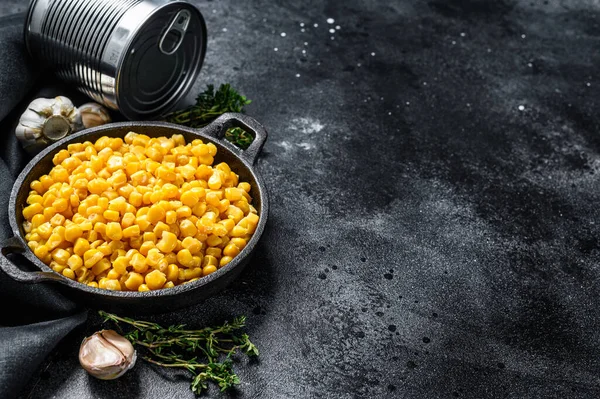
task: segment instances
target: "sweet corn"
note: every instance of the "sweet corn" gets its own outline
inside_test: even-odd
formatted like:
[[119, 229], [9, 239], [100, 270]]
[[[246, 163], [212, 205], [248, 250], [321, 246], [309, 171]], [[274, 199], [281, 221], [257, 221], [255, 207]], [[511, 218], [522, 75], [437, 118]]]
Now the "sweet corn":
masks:
[[140, 230], [140, 226], [138, 225], [134, 225], [123, 229], [123, 236], [124, 238], [128, 238], [139, 237], [141, 232]]
[[102, 259], [103, 259], [104, 255], [104, 254], [96, 249], [89, 249], [83, 254], [84, 264], [87, 268], [91, 268], [92, 267]]
[[219, 261], [219, 267], [222, 267], [226, 265], [232, 261], [233, 259], [232, 257], [228, 256], [223, 256]]
[[120, 276], [120, 274], [114, 269], [110, 269], [107, 274], [107, 277], [105, 278], [109, 279], [118, 280]]
[[91, 269], [93, 274], [97, 276], [107, 271], [111, 268], [111, 264], [109, 260], [105, 258], [103, 258], [93, 265]]
[[81, 257], [83, 257], [85, 252], [90, 249], [90, 245], [87, 239], [79, 237], [76, 241], [73, 248], [74, 253], [80, 256]]
[[239, 181], [238, 175], [225, 163], [213, 164], [218, 148], [213, 144], [195, 140], [186, 145], [183, 136], [153, 138], [130, 131], [124, 139], [101, 137], [94, 143], [73, 143], [53, 156], [54, 167], [47, 174], [32, 182], [22, 213], [25, 219], [23, 227], [27, 244], [34, 254], [58, 273], [93, 287], [116, 290], [145, 291], [170, 287], [195, 280], [211, 273], [231, 262], [245, 246], [258, 224], [260, 218], [251, 203], [249, 183]]
[[202, 267], [205, 267], [209, 265], [214, 265], [215, 267], [218, 263], [218, 261], [215, 256], [209, 255], [207, 255], [203, 257], [202, 263]]
[[168, 253], [174, 250], [177, 244], [177, 236], [170, 232], [166, 231], [164, 232], [163, 232], [161, 240], [157, 243], [156, 247], [164, 253]]
[[200, 241], [195, 238], [188, 236], [183, 239], [181, 243], [182, 247], [188, 250], [191, 254], [195, 254], [199, 253], [202, 247], [202, 245]]
[[223, 255], [227, 256], [232, 257], [232, 258], [236, 256], [240, 253], [240, 249], [234, 244], [233, 243], [229, 243], [223, 250]]
[[213, 256], [218, 259], [219, 258], [222, 256], [222, 249], [220, 248], [214, 247], [210, 247], [206, 249], [205, 254], [205, 255], [209, 255]]
[[137, 253], [132, 256], [130, 263], [133, 267], [135, 271], [139, 273], [143, 273], [147, 271], [148, 270], [148, 266], [146, 260], [146, 258], [141, 253]]
[[120, 223], [119, 223], [115, 221], [113, 222], [109, 222], [106, 226], [106, 235], [108, 239], [115, 241], [121, 240], [123, 236], [123, 232]]
[[34, 249], [34, 253], [38, 258], [42, 259], [46, 257], [49, 253], [49, 248], [45, 245], [39, 245]]
[[69, 268], [65, 268], [62, 270], [62, 274], [66, 277], [73, 280], [75, 279], [75, 274], [73, 270]]
[[65, 233], [64, 238], [68, 241], [73, 243], [81, 237], [83, 236], [83, 230], [81, 226], [77, 224], [73, 223], [65, 227]]
[[113, 261], [112, 266], [113, 264], [113, 270], [114, 270], [120, 275], [122, 275], [126, 274], [127, 270], [126, 269], [129, 264], [129, 258], [128, 260], [126, 256], [119, 256]]
[[34, 203], [24, 208], [22, 212], [24, 218], [29, 220], [33, 218], [34, 215], [42, 213], [44, 211], [44, 207], [42, 204], [38, 203]]
[[121, 290], [121, 286], [119, 281], [115, 279], [111, 279], [107, 278], [106, 279], [102, 279], [100, 283], [99, 284], [99, 288], [101, 288], [111, 290]]
[[167, 268], [167, 271], [166, 276], [168, 281], [172, 282], [176, 282], [178, 278], [179, 274], [179, 267], [175, 264], [169, 264]]
[[69, 252], [63, 249], [58, 248], [53, 251], [52, 252], [52, 259], [61, 265], [66, 265], [68, 260], [70, 256]]
[[140, 274], [136, 272], [131, 272], [130, 274], [129, 272], [127, 279], [124, 283], [128, 290], [136, 291], [144, 282], [144, 277]]
[[187, 249], [181, 249], [177, 254], [177, 260], [181, 266], [190, 267], [193, 265], [193, 258], [191, 252]]
[[161, 272], [157, 270], [153, 270], [145, 276], [145, 282], [147, 286], [150, 290], [156, 290], [162, 288], [165, 283], [167, 279], [164, 273]]

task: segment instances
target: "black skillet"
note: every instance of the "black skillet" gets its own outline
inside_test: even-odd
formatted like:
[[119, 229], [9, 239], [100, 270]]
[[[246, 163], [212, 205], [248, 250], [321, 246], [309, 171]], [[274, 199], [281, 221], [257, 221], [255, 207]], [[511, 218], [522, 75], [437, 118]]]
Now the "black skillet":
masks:
[[[54, 283], [61, 292], [76, 302], [90, 307], [131, 314], [143, 314], [167, 312], [194, 304], [220, 291], [233, 281], [248, 263], [258, 241], [264, 230], [268, 214], [268, 199], [264, 183], [253, 167], [267, 137], [267, 131], [254, 119], [242, 114], [229, 113], [223, 115], [207, 126], [201, 129], [194, 129], [164, 122], [126, 122], [109, 124], [85, 130], [66, 137], [45, 149], [30, 161], [18, 177], [13, 187], [8, 208], [9, 220], [14, 236], [0, 246], [0, 269], [16, 281], [32, 284], [43, 283]], [[33, 254], [26, 244], [24, 237], [22, 209], [26, 204], [31, 182], [48, 173], [53, 165], [53, 155], [71, 143], [89, 141], [93, 142], [102, 136], [123, 137], [130, 131], [146, 134], [151, 137], [170, 136], [174, 134], [182, 134], [188, 142], [198, 138], [215, 144], [218, 149], [215, 164], [225, 161], [240, 177], [240, 181], [248, 181], [252, 187], [250, 194], [260, 217], [259, 223], [254, 234], [244, 249], [226, 266], [207, 276], [193, 282], [167, 289], [143, 292], [113, 291], [91, 287], [69, 279], [53, 271]], [[232, 126], [238, 126], [252, 133], [255, 138], [247, 150], [241, 150], [223, 139], [225, 131]], [[20, 254], [41, 271], [24, 271], [6, 256], [12, 253]]]

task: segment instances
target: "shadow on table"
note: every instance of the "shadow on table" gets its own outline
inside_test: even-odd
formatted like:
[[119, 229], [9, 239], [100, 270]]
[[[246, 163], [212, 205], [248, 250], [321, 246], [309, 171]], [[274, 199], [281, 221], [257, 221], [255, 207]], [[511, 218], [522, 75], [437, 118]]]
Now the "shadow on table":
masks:
[[88, 375], [86, 384], [92, 396], [97, 399], [112, 399], [135, 398], [140, 397], [140, 392], [141, 368], [139, 367], [134, 367], [123, 376], [115, 380], [107, 381], [100, 380]]

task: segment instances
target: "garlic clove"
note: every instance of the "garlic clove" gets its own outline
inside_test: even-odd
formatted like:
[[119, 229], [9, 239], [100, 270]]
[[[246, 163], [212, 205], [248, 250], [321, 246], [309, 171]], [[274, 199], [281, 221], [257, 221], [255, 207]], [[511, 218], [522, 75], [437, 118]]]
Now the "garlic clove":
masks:
[[78, 108], [81, 115], [81, 119], [84, 127], [89, 128], [102, 125], [111, 122], [111, 118], [109, 113], [107, 109], [101, 105], [97, 103], [90, 102], [82, 105]]
[[82, 367], [91, 375], [99, 379], [108, 380], [114, 379], [119, 377], [134, 366], [137, 357], [136, 352], [131, 343], [113, 330], [102, 330], [84, 339], [81, 345], [79, 355], [79, 360]]
[[24, 149], [32, 155], [34, 155], [42, 148], [62, 138], [75, 131], [79, 130], [83, 127], [80, 112], [67, 97], [61, 96], [53, 98], [38, 98], [32, 101], [21, 116], [18, 124], [15, 130], [15, 134], [21, 143]]

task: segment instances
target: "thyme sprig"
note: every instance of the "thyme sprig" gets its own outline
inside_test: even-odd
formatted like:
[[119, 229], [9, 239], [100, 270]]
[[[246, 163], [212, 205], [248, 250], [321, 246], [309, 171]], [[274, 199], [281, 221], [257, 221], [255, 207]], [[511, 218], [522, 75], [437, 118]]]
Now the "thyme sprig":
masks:
[[257, 347], [251, 342], [247, 334], [235, 335], [236, 331], [244, 327], [246, 319], [244, 316], [234, 318], [231, 323], [227, 322], [220, 326], [193, 330], [187, 329], [185, 325], [172, 325], [166, 328], [156, 323], [132, 319], [105, 312], [99, 311], [105, 322], [113, 322], [122, 330], [122, 325], [127, 325], [130, 329], [124, 335], [132, 344], [144, 347], [146, 354], [142, 357], [149, 362], [164, 367], [186, 369], [194, 375], [191, 385], [192, 391], [197, 394], [208, 388], [208, 382], [212, 381], [218, 385], [222, 391], [230, 388], [240, 383], [239, 378], [233, 370], [232, 356], [240, 351], [251, 357], [259, 354]]
[[[184, 109], [176, 111], [166, 115], [165, 120], [169, 122], [196, 128], [204, 127], [221, 115], [227, 112], [243, 112], [245, 106], [251, 103], [251, 100], [240, 94], [229, 84], [221, 84], [216, 91], [213, 85], [207, 85], [207, 89], [196, 97], [196, 103]], [[242, 149], [247, 149], [253, 140], [251, 135], [240, 128], [229, 128], [225, 135], [225, 138]]]

